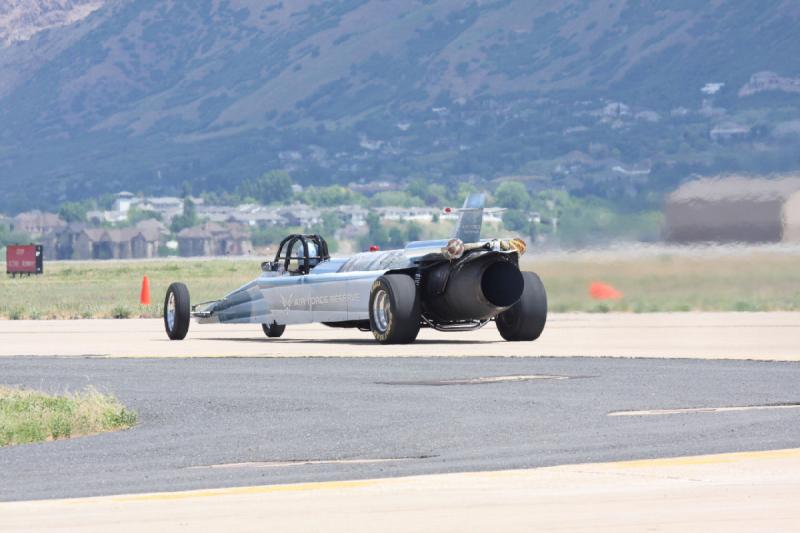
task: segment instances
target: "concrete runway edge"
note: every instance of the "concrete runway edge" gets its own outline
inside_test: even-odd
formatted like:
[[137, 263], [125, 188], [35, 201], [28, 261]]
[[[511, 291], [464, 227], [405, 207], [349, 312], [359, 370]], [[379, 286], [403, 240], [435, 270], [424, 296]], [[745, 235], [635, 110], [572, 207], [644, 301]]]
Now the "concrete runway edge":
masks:
[[550, 530], [569, 531], [689, 531], [702, 527], [703, 531], [795, 531], [800, 529], [800, 512], [796, 506], [800, 482], [800, 449], [792, 449], [609, 463], [572, 465], [526, 470], [420, 476], [403, 478], [261, 486], [78, 499], [0, 503], [0, 531], [138, 531], [142, 530], [241, 531], [285, 530], [298, 531], [460, 531], [471, 530], [514, 531]]
[[407, 345], [383, 346], [376, 343], [370, 333], [354, 330], [329, 328], [319, 325], [288, 326], [281, 339], [266, 339], [259, 325], [192, 325], [186, 341], [167, 341], [161, 319], [28, 321], [0, 321], [0, 356], [36, 355], [55, 356], [146, 357], [314, 357], [496, 356], [517, 357], [542, 356], [653, 357], [722, 359], [747, 359], [800, 361], [800, 312], [776, 312], [767, 313], [550, 314], [543, 336], [535, 342], [510, 343], [503, 341], [493, 323], [476, 332], [442, 333], [423, 328], [416, 343]]

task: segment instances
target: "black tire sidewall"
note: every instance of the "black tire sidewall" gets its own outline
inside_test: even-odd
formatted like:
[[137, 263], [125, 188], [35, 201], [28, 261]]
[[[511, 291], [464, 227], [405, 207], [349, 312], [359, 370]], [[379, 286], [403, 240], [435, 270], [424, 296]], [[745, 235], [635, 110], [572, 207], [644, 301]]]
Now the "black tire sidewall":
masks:
[[[408, 343], [416, 340], [420, 327], [421, 306], [418, 291], [413, 279], [409, 276], [404, 274], [389, 274], [378, 277], [372, 284], [369, 301], [369, 314], [370, 328], [377, 341], [383, 344], [393, 344]], [[376, 328], [373, 312], [373, 306], [376, 295], [381, 289], [385, 291], [389, 298], [391, 312], [388, 318], [386, 330], [382, 332]]]
[[266, 336], [270, 338], [277, 338], [281, 337], [285, 330], [286, 326], [285, 324], [262, 324], [262, 328]]
[[495, 320], [497, 328], [503, 338], [508, 341], [532, 341], [539, 338], [545, 326], [547, 317], [547, 297], [545, 288], [539, 276], [533, 272], [522, 272], [524, 283], [523, 293], [519, 302], [499, 315]]
[[[188, 288], [183, 283], [172, 283], [169, 287], [165, 296], [163, 317], [165, 329], [170, 340], [181, 340], [185, 338], [188, 332], [191, 316], [190, 301]], [[169, 300], [171, 294], [174, 294], [175, 302], [175, 317], [172, 330], [170, 330], [167, 318], [167, 311]]]

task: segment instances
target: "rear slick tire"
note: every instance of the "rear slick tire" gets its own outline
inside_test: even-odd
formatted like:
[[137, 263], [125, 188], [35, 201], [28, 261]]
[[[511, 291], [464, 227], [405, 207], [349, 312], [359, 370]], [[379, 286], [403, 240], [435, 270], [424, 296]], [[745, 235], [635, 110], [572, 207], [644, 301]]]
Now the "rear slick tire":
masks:
[[182, 283], [172, 283], [169, 287], [166, 294], [164, 305], [164, 324], [166, 332], [170, 340], [183, 340], [188, 333], [191, 316], [190, 303], [190, 298], [188, 288]]
[[522, 272], [524, 283], [523, 293], [519, 301], [511, 307], [497, 316], [495, 320], [497, 328], [504, 339], [508, 341], [532, 341], [539, 338], [546, 324], [547, 312], [547, 297], [545, 288], [538, 275], [532, 272]]
[[413, 278], [404, 274], [389, 274], [378, 277], [373, 283], [369, 301], [369, 314], [370, 328], [376, 340], [382, 344], [403, 344], [413, 342], [419, 333], [421, 317], [421, 307], [419, 294]]

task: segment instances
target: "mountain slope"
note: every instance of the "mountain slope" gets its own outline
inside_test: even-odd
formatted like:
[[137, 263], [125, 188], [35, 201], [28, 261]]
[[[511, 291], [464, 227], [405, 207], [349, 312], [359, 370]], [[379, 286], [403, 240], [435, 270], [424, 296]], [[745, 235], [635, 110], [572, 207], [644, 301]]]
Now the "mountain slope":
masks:
[[[764, 70], [790, 80], [800, 76], [800, 40], [795, 37], [800, 5], [792, 1], [696, 2], [615, 1], [561, 0], [554, 2], [433, 0], [401, 2], [366, 0], [263, 2], [255, 0], [200, 1], [110, 0], [81, 20], [0, 49], [0, 181], [13, 189], [0, 200], [0, 210], [80, 197], [131, 185], [154, 192], [174, 191], [185, 180], [207, 189], [218, 189], [268, 168], [289, 168], [300, 182], [319, 182], [429, 174], [444, 180], [471, 173], [486, 178], [509, 173], [539, 174], [565, 187], [639, 195], [653, 185], [613, 174], [613, 166], [655, 168], [660, 188], [675, 182], [683, 170], [751, 167], [764, 171], [800, 165], [789, 153], [796, 139], [772, 135], [777, 126], [796, 120], [797, 93], [777, 90], [740, 97], [737, 91]], [[747, 147], [708, 142], [712, 128], [727, 121], [742, 125], [748, 131]], [[47, 27], [47, 18], [33, 10], [25, 14], [32, 27]], [[96, 7], [99, 2], [38, 2], [32, 4], [72, 4], [73, 9]], [[700, 93], [707, 83], [724, 83], [715, 94]]]
[[38, 0], [34, 2], [30, 0], [5, 0], [0, 6], [0, 46], [8, 46], [15, 42], [28, 40], [39, 32], [52, 28], [70, 25], [85, 18], [90, 14], [103, 6], [104, 0]]

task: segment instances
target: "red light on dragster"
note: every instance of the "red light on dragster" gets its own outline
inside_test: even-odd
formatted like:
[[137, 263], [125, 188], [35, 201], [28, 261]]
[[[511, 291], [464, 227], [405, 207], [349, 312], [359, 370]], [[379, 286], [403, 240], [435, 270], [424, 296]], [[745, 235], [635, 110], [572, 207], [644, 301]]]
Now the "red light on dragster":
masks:
[[380, 247], [377, 245], [370, 245], [369, 247], [369, 251], [371, 252], [375, 252], [380, 251]]

